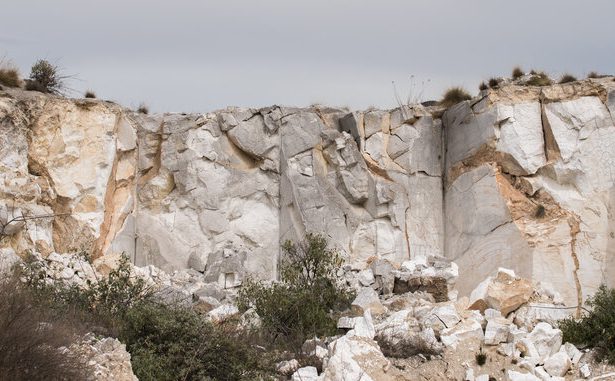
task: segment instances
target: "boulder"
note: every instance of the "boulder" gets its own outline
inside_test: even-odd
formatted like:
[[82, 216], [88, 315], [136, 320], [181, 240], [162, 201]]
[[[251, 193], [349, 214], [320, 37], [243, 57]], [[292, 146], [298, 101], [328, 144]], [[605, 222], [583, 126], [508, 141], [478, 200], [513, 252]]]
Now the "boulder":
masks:
[[239, 311], [236, 306], [232, 305], [222, 305], [207, 313], [206, 317], [214, 323], [221, 323], [230, 318], [239, 314]]
[[576, 366], [579, 362], [581, 358], [584, 354], [572, 344], [568, 342], [567, 342], [560, 348], [560, 352], [565, 352], [568, 356], [571, 361], [572, 364]]
[[562, 344], [562, 334], [561, 330], [553, 328], [552, 326], [547, 323], [542, 322], [537, 324], [533, 331], [529, 333], [526, 339], [535, 347], [539, 359], [544, 360], [558, 352]]
[[318, 377], [318, 372], [316, 368], [312, 366], [300, 368], [292, 374], [291, 381], [317, 381], [322, 379]]
[[500, 343], [506, 342], [508, 339], [510, 331], [510, 322], [503, 318], [495, 318], [487, 321], [485, 332], [485, 336], [484, 341], [486, 345], [497, 345]]
[[385, 308], [380, 301], [379, 296], [373, 288], [369, 287], [363, 287], [358, 293], [354, 301], [352, 302], [351, 306], [353, 313], [360, 316], [364, 314], [368, 309], [374, 315], [379, 315], [385, 312]]
[[469, 345], [478, 346], [484, 339], [484, 335], [481, 322], [473, 318], [470, 318], [463, 320], [455, 326], [451, 328], [443, 329], [440, 335], [441, 342], [446, 346], [455, 349], [460, 342], [464, 342], [464, 346]]
[[299, 362], [295, 359], [291, 359], [291, 360], [279, 362], [280, 363], [276, 364], [276, 369], [277, 373], [287, 376], [288, 376], [296, 372], [300, 367], [300, 366]]
[[567, 353], [563, 352], [558, 352], [553, 355], [547, 358], [544, 362], [544, 368], [551, 376], [558, 377], [563, 377], [571, 367], [571, 361]]
[[511, 312], [528, 302], [533, 293], [533, 288], [530, 281], [516, 277], [511, 270], [500, 269], [495, 277], [489, 277], [475, 288], [470, 295], [470, 304], [469, 308], [484, 311], [488, 308], [492, 308], [500, 311], [504, 317]]
[[323, 380], [332, 381], [355, 381], [362, 380], [395, 381], [398, 373], [387, 358], [382, 354], [377, 343], [371, 339], [355, 336], [350, 337], [344, 336], [332, 342], [329, 346], [329, 358], [322, 374]]

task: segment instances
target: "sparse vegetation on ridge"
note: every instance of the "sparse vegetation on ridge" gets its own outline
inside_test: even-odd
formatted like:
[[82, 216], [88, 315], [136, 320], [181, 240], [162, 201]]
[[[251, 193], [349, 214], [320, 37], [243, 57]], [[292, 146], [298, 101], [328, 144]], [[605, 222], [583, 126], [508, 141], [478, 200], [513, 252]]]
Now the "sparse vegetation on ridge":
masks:
[[546, 73], [542, 72], [538, 73], [533, 70], [529, 73], [532, 74], [532, 78], [526, 82], [526, 85], [531, 86], [548, 86], [552, 84], [552, 81]]
[[449, 107], [463, 101], [472, 99], [472, 97], [466, 90], [461, 87], [452, 87], [446, 91], [443, 97], [440, 102], [440, 105], [447, 107]]
[[570, 74], [563, 74], [558, 83], [561, 84], [563, 84], [577, 81], [577, 78], [574, 76]]
[[516, 80], [520, 78], [525, 75], [524, 71], [519, 67], [518, 66], [514, 68], [513, 69], [511, 74], [513, 80]]
[[145, 115], [149, 114], [149, 108], [143, 103], [141, 103], [137, 109], [137, 112]]
[[14, 88], [20, 86], [21, 82], [18, 69], [9, 63], [4, 61], [0, 60], [0, 85]]
[[488, 82], [489, 87], [491, 88], [495, 88], [499, 87], [499, 85], [500, 81], [496, 78], [490, 78]]
[[96, 94], [93, 91], [89, 90], [85, 92], [84, 97], [87, 98], [96, 98]]
[[481, 82], [479, 86], [479, 90], [482, 91], [486, 90], [490, 87], [484, 82], [485, 81]]

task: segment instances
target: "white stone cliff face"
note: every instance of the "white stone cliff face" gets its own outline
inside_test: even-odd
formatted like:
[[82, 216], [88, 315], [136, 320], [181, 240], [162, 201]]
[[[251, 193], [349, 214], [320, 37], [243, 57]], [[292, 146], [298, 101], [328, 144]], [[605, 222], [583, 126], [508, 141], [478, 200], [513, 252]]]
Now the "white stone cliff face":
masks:
[[615, 200], [612, 140], [615, 144], [615, 82], [609, 78], [543, 88], [509, 86], [450, 108], [440, 119], [441, 109], [418, 106], [388, 111], [355, 112], [321, 107], [303, 109], [274, 107], [259, 110], [232, 108], [207, 114], [140, 115], [111, 103], [94, 100], [72, 100], [20, 91], [0, 92], [0, 223], [24, 215], [26, 221], [16, 221], [6, 226], [0, 245], [17, 251], [34, 250], [44, 255], [87, 249], [99, 256], [125, 252], [139, 265], [153, 264], [166, 270], [192, 267], [225, 287], [235, 287], [247, 273], [274, 279], [281, 241], [297, 239], [308, 231], [325, 233], [354, 270], [363, 270], [375, 259], [388, 259], [396, 268], [405, 260], [423, 255], [444, 256], [459, 263], [459, 292], [468, 295], [477, 284], [500, 267], [513, 268], [519, 275], [554, 284], [570, 306], [592, 293], [601, 282], [615, 282], [613, 209]]

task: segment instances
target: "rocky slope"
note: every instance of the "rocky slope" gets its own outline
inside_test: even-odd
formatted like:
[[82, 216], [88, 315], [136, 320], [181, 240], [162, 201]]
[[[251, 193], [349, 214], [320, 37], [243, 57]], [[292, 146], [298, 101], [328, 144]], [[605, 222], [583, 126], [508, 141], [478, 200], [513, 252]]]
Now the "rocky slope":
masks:
[[246, 273], [275, 279], [280, 242], [302, 236], [306, 231], [325, 232], [347, 258], [348, 269], [357, 272], [370, 268], [376, 277], [380, 276], [372, 264], [387, 263], [393, 270], [409, 259], [430, 255], [455, 261], [459, 267], [458, 291], [467, 296], [481, 281], [501, 267], [513, 269], [518, 275], [553, 285], [568, 306], [577, 306], [602, 283], [615, 284], [614, 180], [615, 144], [615, 83], [611, 77], [540, 88], [513, 84], [485, 92], [472, 101], [463, 102], [446, 110], [418, 105], [387, 111], [373, 110], [358, 112], [322, 107], [304, 109], [273, 107], [260, 110], [232, 108], [206, 114], [140, 115], [112, 103], [95, 100], [74, 100], [15, 90], [0, 92], [0, 248], [20, 253], [30, 249], [45, 256], [88, 249], [97, 257], [126, 252], [140, 267], [151, 264], [166, 270], [191, 268], [204, 273], [205, 280], [226, 288], [238, 286]]

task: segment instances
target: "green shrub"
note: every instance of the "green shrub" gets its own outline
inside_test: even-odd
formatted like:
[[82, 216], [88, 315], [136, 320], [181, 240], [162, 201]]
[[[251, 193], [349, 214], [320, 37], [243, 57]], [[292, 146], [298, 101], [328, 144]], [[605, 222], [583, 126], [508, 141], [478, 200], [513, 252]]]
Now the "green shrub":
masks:
[[577, 78], [570, 74], [563, 74], [559, 81], [559, 84], [563, 84], [577, 81]]
[[579, 319], [570, 318], [560, 321], [559, 326], [563, 333], [563, 338], [564, 342], [570, 342], [578, 346], [591, 347], [597, 351], [597, 360], [607, 359], [611, 364], [615, 364], [615, 289], [609, 289], [605, 285], [601, 285], [595, 295], [587, 300], [587, 304], [592, 310]]
[[49, 284], [44, 277], [44, 271], [36, 261], [27, 261], [22, 270], [27, 285], [36, 293], [38, 297], [48, 308], [78, 316], [83, 322], [92, 326], [97, 326], [107, 328], [103, 333], [115, 335], [122, 324], [122, 320], [127, 311], [136, 304], [142, 301], [151, 299], [154, 291], [147, 287], [143, 279], [132, 275], [129, 258], [122, 256], [116, 269], [110, 272], [108, 276], [95, 282], [87, 281], [86, 287], [81, 287], [75, 284], [66, 284], [58, 281]]
[[516, 80], [520, 78], [525, 75], [525, 74], [521, 68], [517, 66], [518, 67], [513, 68], [512, 72], [512, 76], [513, 80]]
[[491, 88], [495, 88], [499, 87], [499, 80], [496, 78], [490, 78], [488, 82], [489, 87]]
[[322, 235], [309, 233], [302, 242], [295, 244], [288, 241], [282, 247], [284, 254], [280, 262], [280, 282], [268, 286], [260, 282], [249, 279], [245, 282], [238, 294], [237, 302], [240, 309], [254, 308], [262, 321], [264, 333], [271, 336], [273, 343], [285, 345], [298, 349], [308, 337], [331, 335], [336, 333], [336, 320], [333, 312], [348, 309], [353, 295], [336, 283], [336, 273], [343, 262], [338, 252], [327, 248], [327, 241]]
[[43, 275], [43, 270], [39, 263], [29, 260], [22, 273], [22, 277], [37, 298], [38, 304], [59, 315], [77, 317], [90, 331], [95, 330], [102, 334], [116, 337], [126, 345], [131, 357], [133, 371], [140, 380], [253, 380], [273, 369], [268, 359], [259, 353], [234, 330], [228, 330], [221, 326], [214, 326], [192, 309], [178, 303], [165, 303], [157, 299], [156, 295], [141, 278], [133, 276], [128, 258], [123, 256], [117, 268], [110, 272], [109, 276], [81, 287], [60, 283], [48, 284]]
[[446, 91], [441, 101], [440, 100], [440, 105], [447, 107], [449, 107], [463, 101], [471, 99], [471, 96], [463, 88], [459, 87], [452, 87]]
[[149, 301], [139, 304], [128, 310], [125, 316], [125, 324], [119, 339], [126, 344], [131, 356], [132, 365], [136, 376], [143, 381], [152, 380], [161, 381], [170, 380], [253, 380], [268, 372], [262, 360], [262, 355], [245, 343], [233, 333], [226, 332], [205, 321], [198, 313], [188, 307], [170, 306]]
[[29, 80], [26, 85], [26, 89], [46, 93], [57, 94], [61, 94], [64, 88], [63, 80], [67, 77], [60, 76], [59, 69], [56, 65], [51, 64], [49, 61], [41, 59], [35, 62], [31, 69]]
[[482, 91], [487, 90], [489, 88], [487, 84], [483, 81], [484, 82], [481, 82], [479, 86], [479, 90]]
[[0, 67], [0, 84], [9, 87], [20, 87], [20, 82], [19, 73], [16, 68], [8, 67]]
[[552, 80], [550, 79], [546, 73], [542, 72], [534, 74], [533, 75], [531, 79], [527, 81], [526, 85], [531, 86], [548, 86], [552, 84]]

